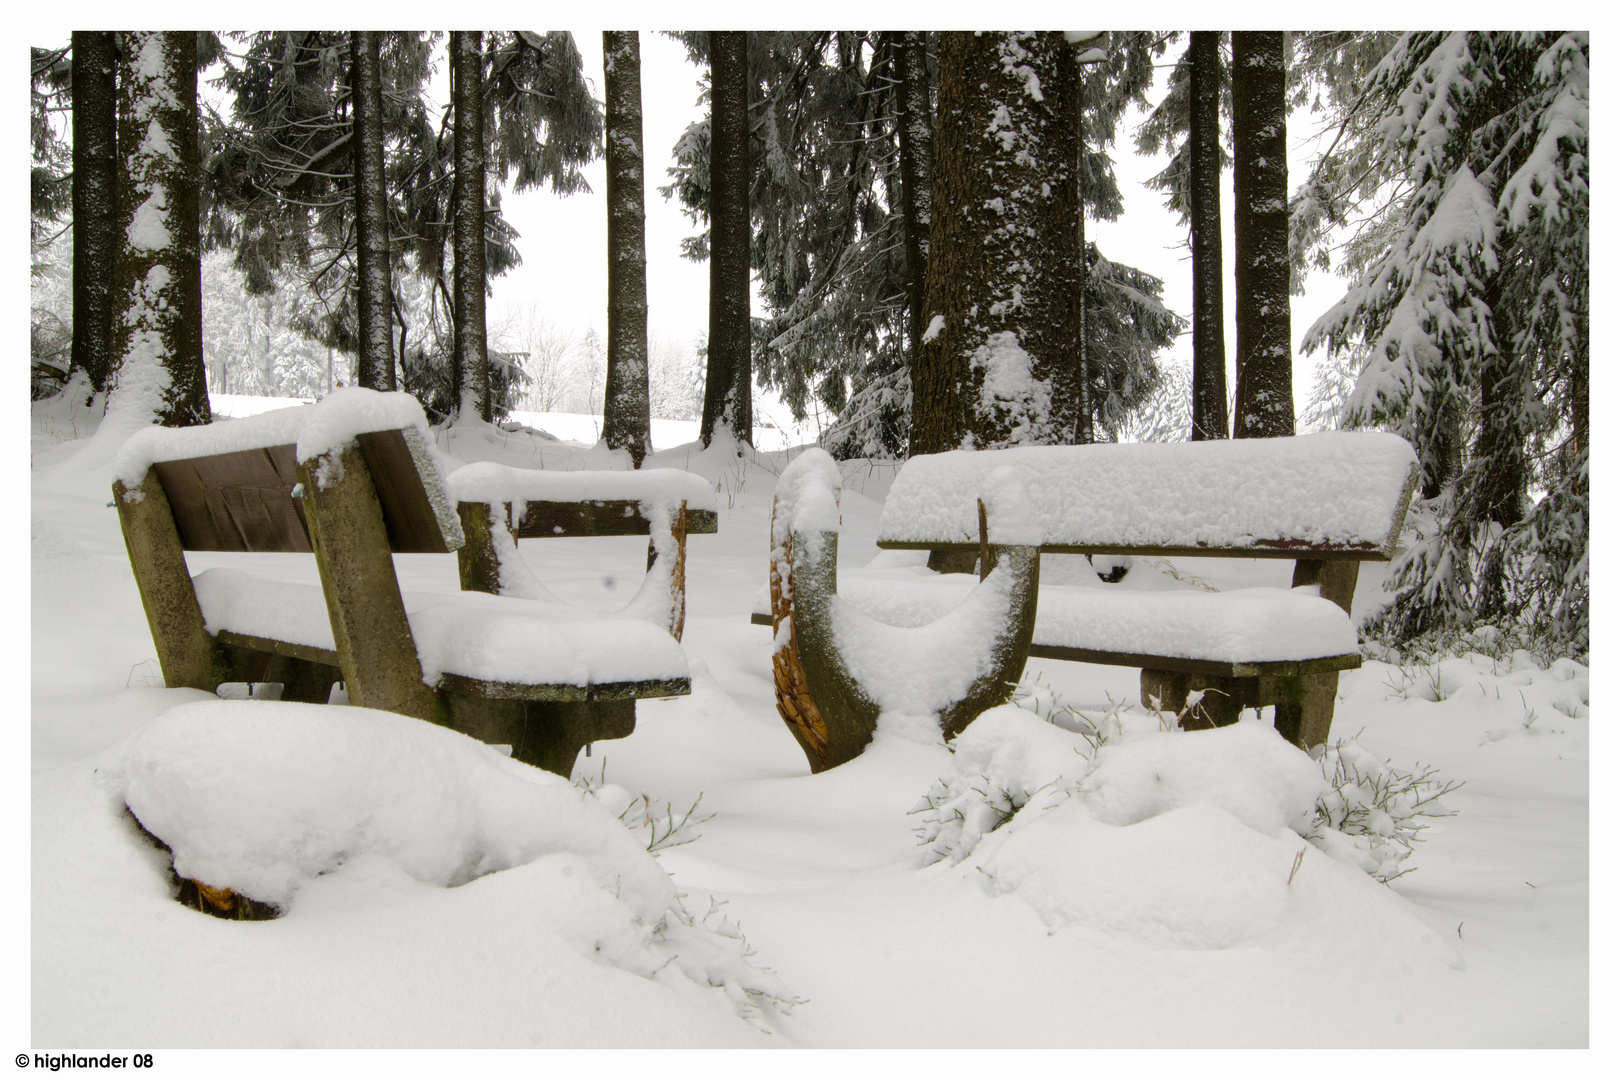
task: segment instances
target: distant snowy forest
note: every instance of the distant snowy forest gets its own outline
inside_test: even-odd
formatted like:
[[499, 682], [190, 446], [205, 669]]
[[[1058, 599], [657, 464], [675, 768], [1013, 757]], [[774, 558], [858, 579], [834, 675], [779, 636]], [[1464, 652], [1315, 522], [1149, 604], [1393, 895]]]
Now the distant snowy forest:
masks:
[[[751, 430], [755, 383], [778, 393], [795, 414], [827, 417], [821, 442], [838, 457], [897, 458], [961, 447], [1274, 436], [1341, 426], [1381, 426], [1411, 441], [1423, 466], [1414, 533], [1393, 574], [1401, 596], [1365, 630], [1382, 641], [1439, 644], [1479, 621], [1585, 654], [1588, 640], [1588, 37], [1584, 32], [725, 32], [676, 34], [706, 85], [710, 110], [664, 158], [642, 148], [642, 76], [637, 34], [605, 34], [600, 98], [567, 31], [120, 33], [86, 31], [32, 54], [33, 392], [80, 394], [123, 424], [208, 422], [208, 392], [315, 398], [342, 383], [411, 391], [436, 420], [474, 412], [491, 422], [513, 409], [601, 413], [606, 444], [643, 460], [650, 416], [701, 420], [702, 441]], [[573, 335], [538, 305], [487, 321], [486, 285], [521, 259], [501, 198], [531, 188], [574, 193], [598, 156], [608, 163], [608, 332]], [[1107, 258], [1085, 229], [1123, 212], [1113, 158], [1121, 134], [1170, 163], [1152, 182], [1187, 225], [1193, 310], [1169, 311], [1160, 278]], [[709, 334], [699, 342], [648, 339], [644, 200], [675, 199], [695, 224], [684, 254], [710, 264]], [[1313, 267], [1344, 276], [1344, 298], [1305, 328], [1291, 321], [1290, 296]], [[1306, 175], [1287, 175], [1290, 116], [1333, 132]], [[1234, 203], [1236, 277], [1223, 282], [1219, 204]], [[1294, 349], [1327, 351], [1315, 386], [1292, 386]], [[1164, 348], [1188, 333], [1191, 367], [1165, 362]], [[429, 101], [429, 79], [449, 69], [449, 103]], [[1223, 295], [1235, 297], [1236, 342], [1225, 341]], [[1131, 105], [1148, 111], [1136, 131], [1116, 130]], [[199, 105], [201, 78], [227, 106]], [[1168, 91], [1155, 102], [1155, 69], [1168, 67]]]

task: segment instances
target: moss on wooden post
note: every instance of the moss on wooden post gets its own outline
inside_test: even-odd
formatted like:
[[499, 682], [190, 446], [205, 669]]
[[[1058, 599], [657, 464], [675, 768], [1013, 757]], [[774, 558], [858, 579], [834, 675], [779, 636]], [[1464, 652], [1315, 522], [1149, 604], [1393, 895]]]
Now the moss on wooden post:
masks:
[[432, 721], [444, 719], [433, 692], [425, 683], [397, 581], [381, 506], [362, 452], [355, 445], [298, 465], [310, 532], [340, 664], [346, 678], [350, 703]]
[[169, 501], [155, 471], [149, 468], [140, 486], [130, 490], [119, 480], [112, 487], [120, 524], [166, 685], [172, 688], [183, 686], [213, 692], [221, 682], [234, 681], [231, 666], [207, 631], [194, 590]]

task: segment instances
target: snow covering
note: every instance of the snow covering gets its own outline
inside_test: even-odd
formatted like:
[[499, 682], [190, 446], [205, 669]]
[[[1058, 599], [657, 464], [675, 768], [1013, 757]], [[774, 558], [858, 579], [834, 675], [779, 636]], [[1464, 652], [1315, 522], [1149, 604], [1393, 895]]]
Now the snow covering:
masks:
[[[772, 494], [788, 455], [680, 447], [648, 459], [726, 485], [719, 531], [688, 546], [690, 697], [638, 702], [636, 732], [580, 755], [575, 774], [640, 848], [651, 820], [683, 826], [654, 857], [683, 905], [649, 925], [657, 883], [558, 782], [437, 729], [349, 708], [216, 700], [195, 690], [163, 688], [115, 513], [106, 507], [111, 463], [93, 460], [82, 421], [49, 434], [37, 418], [31, 493], [30, 799], [27, 910], [28, 1043], [41, 1047], [655, 1047], [1586, 1046], [1590, 1040], [1590, 805], [1591, 673], [1580, 664], [1503, 653], [1481, 638], [1472, 653], [1400, 665], [1373, 659], [1341, 676], [1333, 739], [1351, 736], [1377, 762], [1462, 782], [1388, 886], [1344, 850], [1332, 854], [1295, 831], [1311, 762], [1253, 719], [1216, 732], [1163, 732], [1163, 718], [1137, 709], [1134, 669], [1034, 662], [1024, 676], [1053, 707], [1048, 718], [986, 713], [949, 746], [897, 738], [891, 725], [853, 762], [814, 776], [774, 707], [769, 630], [747, 623], [749, 600], [765, 579]], [[123, 807], [135, 748], [164, 805], [229, 824], [189, 839], [228, 852], [232, 834], [291, 856], [292, 901], [280, 920], [223, 923], [172, 902], [168, 857], [142, 839]], [[572, 604], [612, 609], [645, 566], [645, 537], [521, 541], [518, 545], [557, 595]], [[459, 464], [482, 460], [556, 470], [609, 467], [606, 452], [459, 424], [436, 434]], [[847, 461], [838, 508], [844, 570], [871, 561], [893, 464]], [[941, 784], [980, 828], [961, 861], [925, 865], [914, 807]], [[1289, 584], [1287, 560], [1176, 559], [1225, 592]], [[405, 592], [454, 591], [455, 558], [444, 554], [395, 557]], [[311, 557], [189, 553], [193, 570], [304, 560], [287, 578], [314, 583]], [[1043, 556], [1042, 581], [1077, 588], [1091, 568], [1078, 556]], [[504, 868], [447, 889], [405, 868], [451, 866]], [[296, 859], [345, 837], [355, 855], [325, 874]], [[1140, 559], [1117, 589], [1186, 590]], [[1124, 483], [1104, 489], [1095, 512], [1120, 516], [1139, 491]], [[1354, 604], [1359, 616], [1387, 600], [1367, 567]], [[878, 556], [894, 576], [917, 571], [920, 551]], [[1322, 797], [1367, 802], [1378, 774], [1358, 793], [1320, 781]], [[1006, 818], [982, 806], [1005, 790], [1028, 802]], [[306, 1050], [307, 1067], [354, 1065]], [[200, 786], [161, 785], [170, 770]], [[763, 995], [804, 1000], [789, 1012]]]
[[820, 448], [808, 448], [796, 457], [783, 471], [777, 482], [773, 512], [771, 542], [773, 550], [782, 547], [793, 533], [801, 533], [813, 537], [822, 532], [837, 532], [840, 527], [839, 502], [842, 478], [832, 457]]
[[614, 892], [643, 922], [656, 922], [675, 897], [667, 876], [624, 828], [579, 790], [562, 779], [515, 763], [473, 739], [430, 723], [373, 710], [288, 703], [197, 702], [166, 711], [124, 743], [105, 770], [138, 821], [172, 849], [177, 874], [284, 908], [316, 878], [355, 860], [385, 860], [417, 881], [448, 888], [549, 855], [571, 852], [591, 883]]
[[685, 501], [689, 509], [714, 510], [719, 508], [714, 487], [700, 476], [679, 469], [658, 468], [630, 471], [565, 471], [516, 468], [489, 462], [478, 462], [462, 467], [450, 475], [446, 484], [453, 500], [490, 503], [536, 501], [631, 500], [650, 505], [670, 505]]
[[[639, 619], [599, 615], [565, 603], [472, 592], [424, 592], [407, 590], [401, 593], [426, 683], [436, 685], [442, 673], [515, 684], [585, 686], [611, 682], [687, 678], [689, 667], [678, 643], [660, 625]], [[321, 588], [283, 581], [228, 568], [210, 568], [192, 579], [209, 633], [225, 630], [328, 649], [336, 649]]]
[[990, 451], [958, 451], [912, 457], [901, 470], [885, 502], [879, 525], [879, 542], [965, 542], [977, 540], [976, 498], [985, 472], [1005, 465], [1022, 473], [1048, 544], [1243, 547], [1265, 538], [1285, 538], [1314, 543], [1387, 545], [1399, 501], [1416, 461], [1409, 443], [1381, 432], [1332, 432], [1279, 439], [1225, 440], [1199, 443], [1021, 447]]
[[1041, 590], [1034, 638], [1038, 643], [1096, 650], [1236, 662], [1288, 661], [1357, 653], [1357, 632], [1343, 609], [1318, 595], [1315, 585], [1298, 589], [1254, 588], [1209, 593], [1197, 590], [1153, 592], [1050, 586]]
[[387, 393], [352, 387], [340, 388], [313, 405], [290, 407], [201, 426], [184, 428], [143, 427], [126, 441], [114, 461], [112, 474], [130, 488], [140, 485], [150, 464], [279, 445], [296, 444], [298, 461], [304, 462], [340, 448], [364, 432], [415, 428], [429, 447], [433, 442], [422, 407], [411, 395], [401, 392]]

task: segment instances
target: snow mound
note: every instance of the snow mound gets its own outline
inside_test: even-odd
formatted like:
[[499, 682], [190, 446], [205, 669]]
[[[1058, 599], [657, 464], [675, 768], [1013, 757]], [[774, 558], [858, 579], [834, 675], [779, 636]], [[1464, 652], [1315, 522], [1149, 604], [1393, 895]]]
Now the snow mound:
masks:
[[661, 868], [593, 798], [558, 777], [520, 765], [464, 735], [421, 721], [369, 709], [291, 703], [204, 701], [171, 708], [127, 740], [117, 766], [125, 803], [143, 827], [170, 846], [177, 874], [286, 908], [310, 882], [360, 858], [392, 865], [416, 881], [447, 888], [550, 856], [569, 856], [596, 887], [612, 893], [646, 924], [656, 923], [675, 900], [673, 886]]
[[1158, 732], [1141, 735], [1098, 750], [1096, 766], [1081, 788], [1090, 815], [1103, 824], [1125, 827], [1178, 809], [1201, 805], [1218, 807], [1249, 828], [1270, 837], [1286, 830], [1302, 835], [1309, 830], [1315, 805], [1324, 783], [1320, 768], [1309, 756], [1282, 738], [1269, 723], [1250, 719], [1218, 729], [1184, 732]]
[[1259, 720], [1208, 731], [1121, 733], [1095, 750], [1083, 736], [1058, 728], [1026, 708], [1006, 706], [986, 712], [955, 739], [954, 774], [941, 779], [916, 810], [925, 812], [922, 840], [931, 846], [929, 861], [969, 862], [970, 877], [993, 896], [1016, 895], [1054, 932], [1069, 927], [1161, 948], [1207, 950], [1262, 943], [1286, 934], [1321, 934], [1337, 908], [1365, 924], [1354, 932], [1387, 932], [1452, 964], [1456, 955], [1397, 898], [1339, 859], [1327, 858], [1304, 839], [1325, 783], [1320, 766]]

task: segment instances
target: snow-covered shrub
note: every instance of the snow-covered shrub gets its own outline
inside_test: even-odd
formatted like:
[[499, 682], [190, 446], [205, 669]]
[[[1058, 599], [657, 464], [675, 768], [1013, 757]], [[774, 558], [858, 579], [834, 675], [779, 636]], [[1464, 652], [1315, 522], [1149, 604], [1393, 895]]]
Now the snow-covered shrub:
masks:
[[1453, 815], [1438, 800], [1461, 786], [1461, 782], [1438, 780], [1434, 768], [1419, 766], [1411, 773], [1401, 771], [1371, 754], [1354, 740], [1339, 740], [1323, 749], [1319, 762], [1328, 787], [1317, 800], [1314, 818], [1305, 836], [1321, 851], [1355, 866], [1386, 883], [1416, 868], [1403, 866], [1426, 825], [1419, 819]]
[[[641, 839], [618, 822], [597, 793], [515, 761], [460, 733], [412, 718], [367, 709], [277, 702], [214, 700], [181, 705], [157, 717], [125, 742], [105, 774], [139, 824], [171, 850], [175, 875], [294, 914], [299, 894], [327, 875], [350, 871], [356, 880], [387, 880], [453, 888], [500, 871], [520, 870], [552, 913], [557, 935], [589, 955], [650, 979], [671, 965], [701, 985], [722, 988], [743, 1016], [757, 1023], [765, 1008], [795, 1001], [775, 977], [748, 960], [750, 953], [735, 926], [711, 913], [699, 919], [686, 910], [673, 882]], [[606, 785], [627, 811], [633, 800], [624, 789]], [[660, 831], [666, 840], [681, 829], [678, 820]]]
[[1034, 709], [1008, 704], [985, 711], [950, 742], [955, 766], [953, 775], [939, 779], [910, 811], [923, 816], [916, 830], [921, 845], [926, 845], [925, 865], [948, 858], [954, 865], [969, 855], [982, 837], [1002, 826], [1041, 789], [1062, 787], [1068, 780], [1085, 774], [1093, 744], [1082, 735], [1059, 728]]

